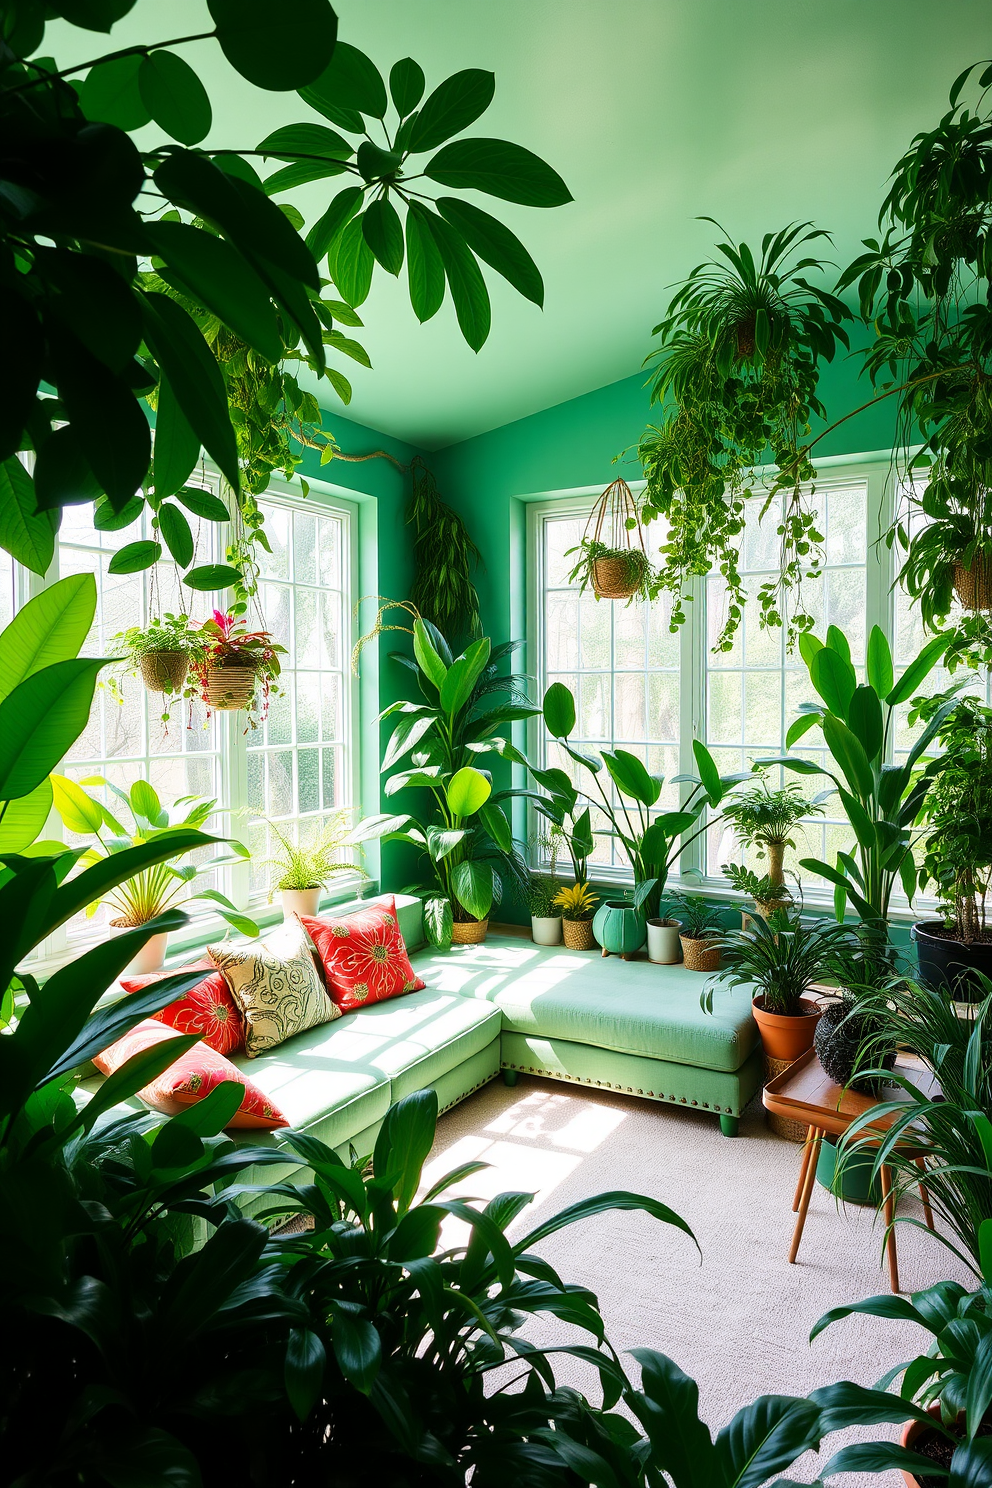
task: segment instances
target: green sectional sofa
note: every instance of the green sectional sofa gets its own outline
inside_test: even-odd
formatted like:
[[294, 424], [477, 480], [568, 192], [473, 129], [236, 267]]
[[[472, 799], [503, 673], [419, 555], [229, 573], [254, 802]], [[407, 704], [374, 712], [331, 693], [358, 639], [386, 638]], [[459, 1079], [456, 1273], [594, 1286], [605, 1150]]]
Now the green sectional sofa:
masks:
[[[737, 1135], [739, 1115], [760, 1085], [763, 1068], [761, 1046], [746, 990], [721, 992], [714, 1016], [702, 1014], [699, 998], [707, 979], [682, 967], [602, 959], [599, 953], [537, 947], [527, 938], [492, 936], [480, 946], [454, 947], [444, 954], [424, 947], [420, 902], [408, 896], [395, 896], [400, 925], [424, 990], [364, 1008], [293, 1038], [261, 1057], [235, 1060], [280, 1107], [292, 1125], [323, 1140], [341, 1154], [369, 1152], [389, 1105], [416, 1089], [434, 1088], [443, 1113], [502, 1072], [510, 1085], [524, 1072], [714, 1112], [727, 1136]], [[302, 1170], [289, 1162], [245, 1174], [244, 1182], [274, 1183]], [[275, 1144], [280, 1133], [234, 1132], [237, 1140]], [[96, 1075], [83, 1085], [83, 1092], [100, 1084]]]

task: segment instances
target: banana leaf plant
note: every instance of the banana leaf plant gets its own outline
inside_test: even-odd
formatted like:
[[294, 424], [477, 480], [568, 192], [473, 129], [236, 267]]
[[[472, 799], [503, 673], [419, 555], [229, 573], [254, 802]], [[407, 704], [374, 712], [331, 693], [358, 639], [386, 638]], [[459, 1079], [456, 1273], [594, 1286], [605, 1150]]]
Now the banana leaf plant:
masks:
[[[506, 742], [497, 732], [501, 726], [540, 712], [521, 697], [517, 677], [499, 675], [498, 666], [514, 650], [514, 642], [493, 648], [488, 637], [475, 640], [456, 658], [437, 627], [417, 616], [412, 629], [414, 657], [396, 657], [417, 675], [421, 701], [397, 700], [379, 715], [397, 719], [383, 757], [382, 773], [389, 773], [383, 790], [388, 797], [407, 789], [429, 792], [429, 811], [416, 814], [379, 814], [359, 824], [352, 835], [355, 842], [373, 839], [408, 842], [420, 849], [429, 863], [430, 879], [407, 890], [423, 897], [425, 930], [432, 945], [445, 949], [451, 944], [453, 919], [485, 920], [502, 898], [504, 876], [511, 876], [523, 887], [529, 878], [502, 805], [514, 792], [494, 792], [491, 773], [476, 763], [490, 753], [502, 754]], [[492, 703], [493, 695], [508, 695], [508, 701]]]
[[873, 627], [867, 645], [866, 682], [860, 684], [845, 635], [831, 625], [824, 643], [810, 633], [800, 639], [800, 650], [821, 703], [803, 704], [785, 739], [789, 749], [814, 728], [819, 728], [835, 769], [792, 755], [757, 761], [761, 765], [780, 765], [802, 775], [827, 775], [839, 796], [855, 839], [850, 850], [838, 851], [835, 865], [807, 857], [799, 865], [834, 884], [836, 916], [842, 920], [849, 900], [864, 924], [886, 935], [889, 904], [897, 880], [911, 902], [918, 882], [913, 852], [920, 835], [915, 831], [940, 759], [924, 762], [926, 753], [957, 700], [952, 699], [935, 713], [899, 764], [886, 762], [895, 726], [896, 710], [910, 699], [947, 649], [946, 637], [931, 638], [896, 681], [889, 643], [879, 627]]
[[[665, 785], [665, 776], [650, 773], [641, 759], [624, 749], [602, 750], [598, 756], [578, 750], [569, 742], [576, 723], [575, 697], [564, 683], [554, 683], [546, 690], [542, 709], [545, 726], [567, 754], [589, 777], [592, 791], [577, 789], [564, 769], [535, 767], [518, 751], [511, 749], [508, 757], [526, 765], [536, 782], [548, 792], [547, 799], [534, 795], [536, 809], [552, 821], [572, 822], [571, 836], [591, 843], [590, 810], [600, 810], [609, 822], [609, 833], [619, 839], [634, 871], [634, 907], [643, 908], [647, 917], [656, 917], [669, 875], [682, 852], [706, 831], [713, 817], [703, 817], [707, 809], [717, 809], [731, 786], [752, 777], [748, 774], [721, 775], [712, 756], [700, 740], [692, 743], [699, 775], [676, 775], [671, 782], [692, 786], [680, 809], [653, 814]], [[574, 810], [580, 797], [588, 806], [577, 819]], [[603, 772], [618, 794], [615, 802], [605, 781]]]

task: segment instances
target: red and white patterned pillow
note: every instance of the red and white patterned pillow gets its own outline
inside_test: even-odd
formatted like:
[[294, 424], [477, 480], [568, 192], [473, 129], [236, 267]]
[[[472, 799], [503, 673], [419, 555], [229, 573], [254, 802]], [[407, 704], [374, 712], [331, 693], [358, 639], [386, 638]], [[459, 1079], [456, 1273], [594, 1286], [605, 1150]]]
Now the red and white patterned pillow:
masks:
[[301, 917], [301, 921], [317, 950], [323, 965], [328, 994], [343, 1013], [423, 988], [425, 984], [413, 971], [399, 926], [393, 895], [343, 918], [329, 920]]
[[[290, 1125], [284, 1115], [268, 1096], [234, 1065], [201, 1040], [194, 1045], [136, 1094], [153, 1109], [174, 1116], [204, 1098], [222, 1081], [237, 1081], [246, 1088], [239, 1110], [228, 1124], [229, 1128], [271, 1129]], [[133, 1056], [161, 1042], [179, 1037], [178, 1032], [153, 1019], [146, 1019], [94, 1058], [94, 1064], [104, 1074], [111, 1075]]]
[[223, 975], [205, 958], [186, 966], [168, 971], [121, 978], [121, 985], [126, 993], [134, 993], [155, 984], [165, 976], [204, 969], [204, 980], [152, 1016], [182, 1034], [195, 1034], [219, 1054], [227, 1055], [243, 1049], [245, 1041], [244, 1018]]

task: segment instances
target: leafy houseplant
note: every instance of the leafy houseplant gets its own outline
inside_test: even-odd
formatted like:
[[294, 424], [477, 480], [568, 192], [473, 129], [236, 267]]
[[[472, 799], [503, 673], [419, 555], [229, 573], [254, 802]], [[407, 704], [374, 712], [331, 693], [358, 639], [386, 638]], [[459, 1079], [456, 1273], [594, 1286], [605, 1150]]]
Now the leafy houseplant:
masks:
[[580, 593], [591, 587], [598, 597], [636, 599], [648, 601], [657, 593], [657, 579], [653, 568], [647, 556], [640, 548], [611, 546], [594, 538], [584, 538], [577, 548], [568, 551], [580, 554], [569, 576], [570, 583], [579, 582]]
[[[716, 647], [729, 650], [747, 599], [738, 567], [747, 501], [763, 500], [762, 515], [774, 504], [781, 541], [780, 573], [760, 586], [758, 596], [761, 625], [778, 626], [786, 616], [784, 600], [820, 571], [822, 539], [805, 485], [817, 475], [802, 447], [812, 415], [824, 415], [816, 393], [819, 363], [831, 360], [838, 344], [848, 345], [843, 323], [852, 316], [843, 301], [810, 284], [801, 273], [825, 268], [820, 259], [794, 256], [812, 242], [830, 236], [804, 222], [764, 236], [758, 255], [745, 244], [717, 243], [722, 259], [698, 265], [678, 288], [655, 332], [662, 344], [645, 360], [656, 364], [650, 397], [660, 408], [660, 421], [644, 431], [638, 451], [647, 481], [642, 508], [644, 522], [664, 516], [668, 531], [657, 587], [673, 592], [672, 628], [684, 622], [683, 587], [692, 576], [720, 571], [728, 587], [728, 619]], [[770, 446], [775, 471], [756, 496], [754, 473]], [[813, 623], [800, 602], [787, 621], [790, 636], [810, 629]]]
[[920, 834], [915, 830], [940, 761], [919, 767], [954, 704], [948, 701], [937, 711], [898, 765], [885, 762], [897, 707], [908, 701], [945, 652], [946, 640], [938, 636], [929, 641], [896, 681], [889, 644], [878, 626], [872, 628], [867, 647], [867, 682], [859, 683], [845, 636], [831, 625], [824, 644], [810, 633], [801, 638], [800, 650], [821, 703], [805, 705], [785, 737], [789, 748], [814, 727], [819, 727], [837, 773], [806, 759], [790, 756], [760, 761], [761, 765], [781, 765], [803, 775], [827, 775], [836, 788], [855, 839], [850, 850], [838, 851], [836, 865], [803, 858], [800, 865], [834, 884], [836, 918], [842, 919], [849, 900], [864, 924], [886, 937], [889, 903], [895, 883], [900, 880], [911, 901], [918, 881], [913, 851]]
[[580, 950], [592, 949], [594, 943], [592, 928], [593, 912], [599, 896], [594, 892], [588, 883], [582, 882], [560, 888], [553, 903], [561, 910], [564, 943], [571, 949]]
[[407, 512], [407, 522], [413, 530], [415, 577], [410, 597], [415, 608], [443, 634], [451, 639], [475, 640], [481, 633], [479, 598], [472, 576], [473, 569], [482, 562], [481, 554], [459, 514], [440, 499], [434, 476], [419, 456], [414, 456], [411, 465], [413, 488]]
[[183, 691], [191, 661], [202, 659], [203, 639], [200, 630], [186, 614], [177, 615], [167, 612], [158, 619], [151, 621], [147, 627], [131, 627], [113, 637], [124, 649], [129, 666], [138, 670], [148, 690], [160, 692], [169, 697], [179, 696]]
[[233, 614], [216, 610], [201, 628], [202, 654], [194, 662], [192, 668], [201, 697], [209, 710], [247, 710], [252, 726], [257, 726], [256, 713], [263, 721], [267, 713], [270, 695], [278, 691], [277, 682], [280, 672], [279, 656], [285, 653], [285, 648], [274, 641], [269, 632], [248, 630], [246, 625]]
[[757, 912], [767, 919], [779, 909], [787, 907], [792, 901], [792, 896], [786, 882], [774, 883], [769, 874], [759, 875], [755, 872], [740, 865], [731, 863], [723, 865], [723, 872], [732, 887], [739, 892], [746, 893], [752, 898]]
[[992, 974], [992, 936], [986, 924], [986, 901], [992, 879], [992, 710], [973, 698], [957, 699], [948, 714], [946, 697], [915, 699], [913, 715], [926, 720], [942, 715], [937, 737], [943, 756], [926, 801], [926, 830], [919, 881], [923, 891], [931, 884], [937, 889], [942, 919], [914, 924], [912, 932], [918, 951], [921, 978], [927, 986], [947, 985], [962, 1002], [982, 997], [975, 973]]
[[680, 937], [684, 963], [690, 970], [703, 971], [715, 971], [721, 962], [721, 937], [723, 930], [722, 911], [700, 895], [681, 894], [673, 896], [676, 915], [680, 929]]
[[[187, 797], [177, 802], [172, 810], [164, 807], [152, 786], [144, 779], [135, 780], [127, 793], [98, 775], [78, 782], [61, 775], [53, 775], [54, 805], [66, 829], [73, 834], [96, 838], [94, 845], [81, 854], [80, 861], [85, 868], [126, 861], [123, 855], [147, 843], [164, 848], [175, 842], [175, 851], [139, 872], [117, 880], [84, 907], [91, 917], [103, 903], [113, 912], [112, 927], [126, 931], [147, 925], [181, 902], [202, 899], [212, 902], [227, 923], [244, 935], [258, 936], [258, 926], [217, 889], [209, 887], [187, 894], [197, 879], [211, 873], [214, 868], [249, 857], [248, 849], [232, 838], [227, 841], [233, 852], [203, 863], [177, 866], [179, 859], [191, 850], [186, 844], [216, 809], [216, 801]], [[164, 960], [167, 932], [145, 941], [135, 972], [158, 970]], [[131, 817], [131, 825], [126, 828], [104, 803], [82, 787], [103, 787], [121, 802]]]
[[529, 877], [524, 895], [531, 917], [532, 934], [535, 944], [548, 945], [558, 945], [562, 938], [562, 915], [560, 906], [555, 902], [562, 886], [555, 876], [531, 873]]
[[277, 824], [265, 818], [269, 829], [278, 843], [278, 852], [267, 863], [278, 871], [269, 898], [276, 889], [281, 892], [284, 914], [298, 913], [312, 916], [317, 913], [321, 892], [336, 874], [351, 874], [367, 879], [369, 875], [358, 865], [349, 861], [339, 861], [336, 856], [342, 848], [351, 844], [350, 811], [341, 811], [333, 814], [329, 820], [306, 840], [294, 842]]
[[[391, 772], [383, 787], [388, 797], [408, 788], [428, 792], [430, 815], [386, 814], [368, 818], [355, 829], [354, 841], [377, 839], [407, 842], [419, 848], [428, 860], [432, 879], [410, 891], [423, 895], [426, 932], [432, 944], [445, 949], [455, 941], [482, 940], [492, 905], [500, 903], [505, 873], [523, 885], [528, 871], [516, 847], [498, 795], [493, 795], [491, 777], [475, 763], [488, 753], [502, 752], [506, 742], [498, 733], [500, 727], [538, 712], [521, 697], [516, 676], [501, 676], [496, 668], [514, 649], [513, 642], [493, 649], [487, 637], [478, 639], [456, 658], [441, 633], [408, 605], [400, 605], [412, 619], [413, 658], [397, 656], [396, 660], [415, 673], [421, 700], [395, 702], [379, 716], [396, 720], [383, 757], [382, 772]], [[492, 704], [493, 695], [508, 695], [509, 701]]]
[[[723, 806], [723, 817], [732, 824], [741, 847], [754, 849], [758, 861], [768, 858], [767, 878], [769, 887], [780, 890], [784, 884], [784, 856], [786, 847], [795, 848], [794, 830], [805, 817], [822, 814], [823, 806], [819, 800], [810, 801], [795, 782], [777, 790], [770, 790], [764, 777], [760, 781], [736, 792]], [[767, 902], [779, 901], [787, 896], [775, 892]], [[757, 903], [760, 895], [753, 894]]]

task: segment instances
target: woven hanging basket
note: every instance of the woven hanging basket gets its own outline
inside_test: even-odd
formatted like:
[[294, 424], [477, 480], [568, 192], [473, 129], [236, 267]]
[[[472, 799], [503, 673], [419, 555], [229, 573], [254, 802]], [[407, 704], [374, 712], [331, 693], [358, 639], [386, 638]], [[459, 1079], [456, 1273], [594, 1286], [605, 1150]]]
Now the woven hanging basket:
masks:
[[562, 924], [563, 941], [566, 947], [573, 950], [590, 950], [594, 948], [595, 942], [592, 927], [592, 918], [582, 920], [571, 920], [563, 919]]
[[146, 653], [140, 657], [139, 667], [144, 684], [149, 691], [165, 693], [178, 693], [185, 682], [189, 667], [189, 659], [187, 653], [176, 650], [160, 650]]
[[216, 711], [248, 709], [252, 703], [257, 683], [257, 668], [253, 665], [238, 665], [223, 661], [207, 664], [205, 671], [204, 693], [209, 707]]
[[985, 611], [992, 610], [992, 557], [986, 554], [976, 553], [972, 560], [970, 568], [966, 568], [961, 562], [955, 562], [953, 574], [953, 588], [964, 609], [972, 611]]
[[615, 554], [594, 559], [591, 566], [592, 587], [597, 597], [611, 600], [628, 599], [639, 591], [648, 563], [636, 498], [621, 477], [609, 485], [597, 501], [587, 522], [582, 539], [604, 544], [615, 550]]
[[488, 918], [483, 920], [454, 921], [452, 927], [452, 943], [461, 945], [470, 944], [479, 944], [485, 941], [488, 928]]

